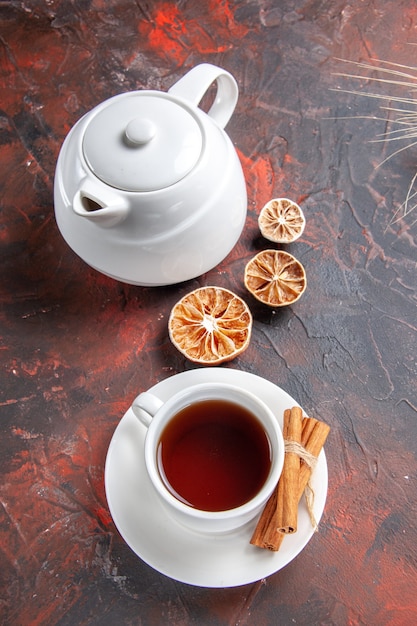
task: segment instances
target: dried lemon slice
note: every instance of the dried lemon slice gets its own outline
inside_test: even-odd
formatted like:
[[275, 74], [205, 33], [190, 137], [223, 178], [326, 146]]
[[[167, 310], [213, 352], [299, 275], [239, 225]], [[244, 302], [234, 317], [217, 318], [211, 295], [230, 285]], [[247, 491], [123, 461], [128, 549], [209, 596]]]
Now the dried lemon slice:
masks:
[[246, 303], [231, 291], [219, 287], [209, 286], [197, 289], [185, 296], [175, 305], [171, 311], [168, 323], [169, 336], [172, 342], [180, 352], [193, 362], [206, 365], [216, 365], [231, 360], [243, 352], [249, 345], [252, 327], [252, 316]]
[[305, 226], [305, 218], [302, 209], [294, 202], [286, 198], [277, 198], [271, 200], [264, 206], [259, 215], [258, 222], [261, 233], [268, 240], [278, 243], [291, 243], [300, 237], [304, 230]]
[[246, 287], [251, 294], [260, 301], [272, 307], [278, 307], [288, 305], [297, 301], [305, 291], [307, 283], [305, 271], [301, 263], [290, 254], [280, 250], [266, 250], [259, 253], [249, 261], [245, 268], [244, 281]]

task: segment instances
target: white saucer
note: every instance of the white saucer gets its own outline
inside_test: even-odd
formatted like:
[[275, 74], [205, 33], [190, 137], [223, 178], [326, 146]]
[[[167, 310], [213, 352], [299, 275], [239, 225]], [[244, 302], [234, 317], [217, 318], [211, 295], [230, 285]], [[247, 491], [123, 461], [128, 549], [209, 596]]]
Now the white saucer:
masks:
[[[279, 551], [272, 552], [254, 547], [249, 543], [256, 521], [231, 534], [217, 536], [195, 533], [184, 528], [168, 515], [156, 496], [147, 474], [142, 452], [146, 430], [129, 408], [114, 432], [108, 451], [105, 468], [105, 487], [109, 508], [115, 524], [124, 540], [141, 559], [161, 573], [178, 581], [202, 587], [232, 587], [255, 582], [280, 570], [299, 554], [309, 541], [314, 532], [303, 499], [299, 505], [298, 532], [285, 538]], [[225, 382], [241, 386], [260, 396], [276, 415], [281, 424], [284, 410], [298, 404], [285, 392], [274, 384], [256, 375], [232, 369], [214, 368], [203, 368], [180, 373], [155, 385], [151, 390], [164, 401], [183, 387], [204, 382]], [[323, 511], [327, 493], [328, 474], [325, 454], [322, 450], [311, 481], [315, 496], [314, 513], [318, 523]]]

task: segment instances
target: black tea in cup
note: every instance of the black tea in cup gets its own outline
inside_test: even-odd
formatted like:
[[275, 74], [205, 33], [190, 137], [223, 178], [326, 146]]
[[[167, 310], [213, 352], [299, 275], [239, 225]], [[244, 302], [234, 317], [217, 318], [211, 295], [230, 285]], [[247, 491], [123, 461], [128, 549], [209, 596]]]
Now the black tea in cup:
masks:
[[253, 413], [241, 405], [222, 399], [211, 399], [196, 402], [180, 410], [165, 427], [160, 437], [157, 451], [158, 467], [162, 480], [170, 492], [178, 499], [194, 508], [206, 511], [224, 511], [243, 505], [254, 497], [262, 487], [268, 477], [271, 466], [271, 448], [268, 436], [263, 426]]

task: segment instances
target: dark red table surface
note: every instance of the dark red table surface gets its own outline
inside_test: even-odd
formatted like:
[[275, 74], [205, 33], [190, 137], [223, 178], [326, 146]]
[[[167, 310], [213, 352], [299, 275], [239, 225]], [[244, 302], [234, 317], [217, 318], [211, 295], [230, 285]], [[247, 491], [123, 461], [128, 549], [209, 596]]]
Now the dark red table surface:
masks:
[[[33, 0], [0, 2], [0, 162], [1, 256], [0, 621], [4, 624], [118, 624], [231, 625], [314, 624], [396, 626], [417, 624], [417, 315], [416, 211], [392, 226], [391, 218], [404, 201], [417, 166], [417, 148], [403, 151], [378, 168], [387, 156], [406, 143], [386, 141], [396, 113], [380, 106], [397, 108], [397, 102], [350, 93], [354, 91], [409, 98], [413, 88], [375, 81], [385, 76], [378, 70], [363, 70], [345, 62], [377, 59], [413, 66], [417, 53], [417, 10], [413, 0], [325, 1], [222, 0], [162, 2]], [[329, 472], [328, 498], [318, 532], [291, 564], [263, 581], [235, 588], [207, 589], [176, 582], [143, 563], [124, 542], [111, 519], [104, 491], [104, 465], [111, 436], [136, 394], [161, 380], [194, 367], [169, 342], [166, 319], [173, 304], [188, 291], [208, 283], [226, 287], [246, 298], [255, 319], [249, 350], [225, 367], [255, 373], [281, 386], [310, 414], [332, 426], [326, 449]], [[137, 88], [166, 89], [199, 62], [211, 62], [232, 72], [240, 86], [239, 102], [227, 129], [241, 159], [248, 188], [248, 217], [241, 238], [229, 256], [209, 273], [183, 284], [159, 289], [121, 284], [89, 268], [66, 244], [56, 226], [53, 205], [53, 183], [56, 159], [64, 137], [82, 115], [107, 97]], [[243, 270], [248, 259], [266, 246], [259, 233], [256, 217], [267, 199], [283, 195], [301, 203], [308, 223], [302, 238], [288, 248], [306, 266], [308, 289], [296, 305], [275, 312], [252, 300], [243, 286]], [[362, 73], [362, 80], [337, 76], [339, 72]]]

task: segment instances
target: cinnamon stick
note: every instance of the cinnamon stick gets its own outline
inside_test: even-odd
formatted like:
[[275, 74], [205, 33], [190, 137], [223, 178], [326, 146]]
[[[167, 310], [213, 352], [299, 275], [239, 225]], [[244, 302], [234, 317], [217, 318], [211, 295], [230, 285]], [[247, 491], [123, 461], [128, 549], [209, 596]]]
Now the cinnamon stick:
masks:
[[276, 488], [266, 503], [250, 541], [252, 545], [272, 551], [276, 551], [278, 550], [285, 535], [277, 531], [276, 524], [273, 522], [277, 508], [277, 488]]
[[284, 411], [283, 432], [284, 441], [287, 447], [285, 454], [283, 469], [278, 485], [276, 518], [275, 521], [278, 531], [291, 534], [297, 530], [298, 508], [298, 490], [300, 467], [300, 458], [298, 454], [292, 450], [288, 446], [301, 443], [302, 425], [302, 411], [298, 406]]
[[[300, 465], [300, 457], [293, 452], [285, 452], [283, 469], [277, 486], [267, 502], [251, 540], [250, 544], [276, 551], [277, 535], [294, 532], [297, 528], [298, 510], [298, 489]], [[283, 428], [284, 442], [300, 443], [302, 431], [302, 412], [298, 406], [284, 411]]]
[[[303, 430], [301, 443], [307, 452], [317, 458], [321, 452], [330, 430], [328, 425], [313, 418], [304, 418], [303, 423]], [[298, 501], [300, 500], [309, 481], [312, 471], [312, 470], [306, 463], [302, 462], [300, 468], [298, 492]]]
[[[298, 489], [300, 465], [300, 457], [293, 452], [285, 452], [283, 469], [277, 486], [265, 506], [250, 542], [254, 545], [271, 550], [276, 550], [277, 537], [284, 533], [295, 532], [297, 527], [298, 509]], [[298, 406], [284, 411], [283, 428], [284, 442], [301, 443], [302, 425], [302, 411]]]
[[[273, 551], [278, 551], [285, 536], [285, 533], [279, 531], [276, 522], [276, 518], [278, 502], [278, 493], [280, 480], [276, 488], [266, 504], [263, 510], [251, 539], [250, 543], [255, 546]], [[302, 422], [301, 445], [310, 454], [317, 458], [327, 438], [330, 429], [328, 425], [313, 418], [304, 418]], [[297, 513], [298, 511], [298, 504], [302, 496], [310, 478], [312, 471], [310, 467], [305, 463], [301, 461], [298, 481], [298, 485], [295, 490], [297, 494]]]

